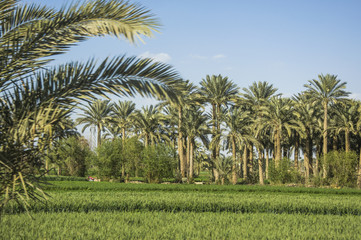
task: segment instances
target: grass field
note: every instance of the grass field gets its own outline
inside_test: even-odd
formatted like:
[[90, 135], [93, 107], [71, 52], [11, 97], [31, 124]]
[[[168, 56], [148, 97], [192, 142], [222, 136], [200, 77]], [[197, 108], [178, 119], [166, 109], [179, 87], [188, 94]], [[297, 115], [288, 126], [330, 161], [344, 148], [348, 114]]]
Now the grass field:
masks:
[[34, 203], [30, 212], [34, 220], [29, 219], [23, 208], [16, 205], [6, 207], [6, 214], [2, 217], [0, 231], [0, 238], [5, 239], [245, 239], [360, 239], [361, 233], [361, 191], [349, 189], [327, 189], [263, 186], [234, 186], [162, 184], [136, 184], [54, 181], [53, 185], [46, 187], [51, 200], [46, 204]]

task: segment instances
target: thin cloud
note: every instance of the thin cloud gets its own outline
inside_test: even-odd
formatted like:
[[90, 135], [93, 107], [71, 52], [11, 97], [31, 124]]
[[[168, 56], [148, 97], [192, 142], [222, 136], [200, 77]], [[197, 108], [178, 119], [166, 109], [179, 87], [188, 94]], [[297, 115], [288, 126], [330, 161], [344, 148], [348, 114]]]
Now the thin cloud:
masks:
[[206, 56], [195, 54], [191, 54], [190, 56], [195, 59], [204, 60], [215, 60], [222, 59], [226, 57], [224, 54], [219, 54], [211, 56], [212, 57]]
[[196, 54], [189, 55], [193, 58], [196, 59], [204, 60], [208, 59], [208, 57]]
[[222, 54], [219, 54], [215, 55], [211, 58], [214, 59], [221, 59], [226, 57], [226, 56]]
[[151, 53], [148, 51], [146, 52], [145, 52], [139, 55], [140, 58], [152, 58], [154, 61], [167, 63], [168, 62], [172, 59], [171, 58], [169, 54], [165, 53]]

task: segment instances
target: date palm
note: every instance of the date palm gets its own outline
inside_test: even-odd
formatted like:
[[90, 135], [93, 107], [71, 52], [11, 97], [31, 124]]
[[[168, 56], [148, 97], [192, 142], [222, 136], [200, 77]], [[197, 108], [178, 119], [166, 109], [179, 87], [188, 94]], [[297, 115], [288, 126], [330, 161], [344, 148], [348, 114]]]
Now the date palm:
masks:
[[184, 118], [184, 112], [186, 108], [192, 105], [200, 105], [202, 101], [201, 98], [196, 91], [197, 87], [188, 80], [180, 82], [177, 86], [178, 92], [177, 98], [177, 102], [170, 99], [162, 103], [164, 105], [169, 105], [177, 111], [177, 116], [173, 116], [179, 121], [175, 124], [177, 125], [178, 139], [178, 151], [180, 166], [180, 171], [183, 178], [186, 174], [186, 160], [184, 152], [184, 145], [185, 139], [183, 126]]
[[[254, 120], [261, 121], [263, 116], [261, 110], [262, 107], [266, 106], [268, 102], [272, 96], [280, 96], [276, 93], [278, 89], [273, 87], [273, 85], [265, 81], [261, 82], [255, 82], [247, 88], [243, 88], [244, 93], [241, 94], [242, 98], [240, 104], [247, 108], [254, 117]], [[259, 157], [258, 155], [259, 178], [261, 184], [263, 184], [263, 168], [261, 158], [262, 154], [260, 154], [262, 150], [258, 148]], [[258, 142], [262, 142], [266, 137], [265, 135], [266, 131], [259, 131], [258, 134], [254, 134], [257, 138]], [[253, 151], [253, 144], [251, 144], [251, 151]], [[258, 146], [262, 146], [262, 144], [258, 144]], [[268, 169], [265, 170], [268, 172]]]
[[77, 120], [77, 124], [85, 124], [82, 129], [82, 133], [86, 129], [92, 126], [95, 126], [97, 130], [97, 146], [98, 148], [101, 144], [101, 132], [105, 130], [103, 129], [110, 123], [111, 119], [112, 105], [114, 105], [108, 101], [110, 100], [97, 100], [95, 101], [90, 103], [84, 108], [79, 108], [84, 112], [80, 114], [79, 113], [80, 117]]
[[[356, 124], [356, 129], [360, 137], [361, 135], [361, 103], [358, 101], [359, 108], [358, 109], [359, 116]], [[361, 188], [361, 145], [358, 147], [360, 147], [360, 151], [359, 162], [357, 178], [357, 184], [358, 188]]]
[[[61, 120], [71, 114], [72, 107], [80, 101], [109, 93], [120, 95], [132, 95], [137, 92], [144, 95], [150, 95], [163, 98], [167, 97], [174, 98], [176, 94], [173, 90], [172, 85], [178, 82], [178, 74], [168, 65], [156, 63], [149, 59], [140, 59], [122, 56], [98, 62], [91, 60], [85, 63], [76, 62], [50, 67], [46, 64], [52, 61], [52, 56], [67, 52], [69, 47], [90, 37], [110, 35], [133, 42], [143, 36], [150, 37], [159, 26], [158, 22], [148, 10], [140, 6], [121, 1], [110, 1], [96, 0], [74, 5], [57, 10], [36, 5], [26, 5], [18, 6], [17, 1], [5, 0], [0, 2], [0, 51], [1, 55], [0, 64], [0, 134], [1, 150], [0, 175], [1, 187], [0, 191], [1, 201], [0, 206], [12, 198], [19, 199], [37, 198], [30, 189], [37, 187], [29, 183], [37, 181], [32, 171], [34, 165], [42, 168], [41, 160], [44, 152], [52, 140], [48, 138], [56, 125], [62, 127]], [[20, 187], [10, 188], [10, 185]], [[14, 195], [11, 189], [15, 189]]]
[[278, 97], [273, 97], [267, 106], [261, 108], [262, 114], [262, 119], [258, 119], [257, 123], [258, 123], [260, 128], [264, 128], [266, 131], [269, 130], [273, 131], [275, 150], [275, 166], [278, 167], [281, 159], [281, 155], [282, 149], [281, 141], [283, 134], [283, 132], [285, 129], [289, 137], [291, 134], [291, 129], [293, 129], [292, 118], [292, 110], [293, 108], [291, 99]]
[[359, 116], [358, 110], [360, 106], [359, 107], [359, 102], [354, 100], [351, 100], [340, 104], [336, 104], [334, 107], [335, 115], [334, 121], [331, 122], [336, 131], [337, 134], [341, 133], [339, 132], [344, 132], [345, 140], [345, 152], [349, 152], [351, 147], [350, 144], [350, 134], [355, 133], [357, 132], [356, 127]]
[[315, 102], [311, 101], [309, 97], [303, 93], [304, 94], [298, 94], [293, 97], [295, 104], [293, 113], [296, 118], [293, 119], [292, 122], [295, 127], [294, 128], [299, 135], [301, 139], [303, 147], [304, 159], [304, 163], [306, 171], [306, 179], [308, 182], [312, 169], [313, 171], [313, 154], [312, 150], [313, 146], [313, 136], [319, 132], [318, 124], [321, 114]]
[[207, 135], [210, 133], [208, 123], [208, 117], [203, 112], [199, 106], [193, 106], [195, 107], [190, 107], [186, 110], [185, 114], [184, 129], [186, 135], [187, 141], [186, 151], [188, 170], [188, 180], [190, 183], [193, 179], [194, 163], [194, 154], [196, 145], [195, 140], [197, 137], [201, 139], [204, 145], [207, 146], [209, 142]]
[[130, 101], [117, 101], [119, 102], [113, 104], [113, 108], [112, 121], [120, 128], [122, 136], [123, 141], [125, 141], [126, 137], [126, 130], [130, 128], [132, 125], [132, 117], [135, 110], [135, 103], [134, 103]]
[[[236, 107], [230, 109], [225, 116], [225, 122], [228, 129], [226, 137], [226, 148], [232, 150], [232, 183], [235, 184], [237, 183], [237, 177], [236, 166], [237, 162], [236, 159], [237, 153], [237, 149], [239, 149], [243, 146], [251, 143], [258, 145], [259, 143], [256, 138], [252, 134], [252, 120], [249, 111], [244, 111], [240, 108]], [[260, 183], [263, 184], [263, 174], [261, 169], [260, 179]], [[247, 170], [244, 173], [244, 178], [247, 179]], [[244, 159], [244, 168], [247, 164], [246, 159]]]
[[[223, 77], [220, 75], [217, 76], [215, 75], [210, 76], [208, 74], [205, 79], [200, 82], [201, 87], [199, 91], [202, 96], [204, 96], [205, 101], [211, 104], [212, 108], [212, 122], [213, 128], [212, 139], [217, 135], [221, 135], [221, 110], [222, 106], [226, 106], [231, 103], [236, 101], [238, 93], [238, 89], [237, 85], [233, 83], [233, 81], [228, 80], [228, 77]], [[213, 150], [212, 156], [213, 160], [219, 156], [220, 150], [220, 143], [214, 145], [216, 146]], [[216, 172], [215, 177], [218, 178]]]
[[134, 116], [134, 122], [135, 130], [140, 132], [138, 138], [144, 138], [144, 145], [146, 148], [149, 144], [153, 145], [157, 142], [163, 137], [165, 137], [160, 128], [164, 120], [166, 120], [165, 116], [161, 113], [157, 107], [153, 105], [142, 107], [142, 110], [136, 110]]
[[323, 175], [324, 179], [327, 175], [326, 166], [326, 159], [328, 139], [328, 108], [330, 105], [343, 100], [349, 95], [349, 92], [345, 91], [346, 86], [346, 82], [341, 82], [341, 80], [337, 79], [337, 75], [325, 74], [327, 75], [319, 74], [318, 79], [308, 80], [309, 84], [303, 86], [307, 88], [307, 92], [313, 100], [322, 105], [323, 109], [323, 152], [324, 158], [323, 171]]

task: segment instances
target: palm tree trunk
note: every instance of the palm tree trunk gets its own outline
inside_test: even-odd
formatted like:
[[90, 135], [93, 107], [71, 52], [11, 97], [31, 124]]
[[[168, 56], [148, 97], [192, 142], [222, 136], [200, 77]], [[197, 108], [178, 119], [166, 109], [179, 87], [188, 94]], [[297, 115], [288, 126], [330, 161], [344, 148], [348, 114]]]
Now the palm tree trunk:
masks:
[[194, 155], [194, 149], [193, 138], [190, 142], [190, 151], [189, 155], [190, 153], [189, 160], [189, 182], [192, 182], [193, 181], [194, 161], [193, 157]]
[[313, 173], [311, 172], [315, 172], [315, 176], [317, 177], [317, 170], [313, 171], [313, 166], [312, 149], [312, 141], [310, 136], [307, 136], [306, 141], [306, 154], [307, 160], [308, 176], [309, 176]]
[[183, 144], [183, 140], [182, 123], [182, 117], [183, 113], [182, 108], [180, 105], [178, 108], [178, 152], [180, 164], [180, 170], [182, 178], [184, 178], [186, 174], [185, 173], [184, 155]]
[[327, 110], [328, 112], [327, 103], [328, 102], [325, 102], [323, 108], [324, 106], [324, 116], [323, 131], [324, 129], [323, 136], [323, 178], [326, 178], [327, 176], [327, 170], [326, 172], [327, 166], [326, 168], [327, 162], [327, 137], [328, 119], [328, 115]]
[[357, 181], [357, 185], [360, 190], [361, 186], [361, 146], [360, 149], [360, 157], [359, 161], [358, 174]]
[[97, 125], [97, 146], [98, 148], [101, 144], [101, 129], [100, 125]]
[[235, 140], [236, 139], [232, 138], [232, 155], [233, 159], [232, 172], [232, 183], [235, 184], [237, 183], [237, 175], [236, 168], [237, 170], [236, 161], [236, 145]]
[[336, 133], [334, 133], [333, 140], [333, 150], [336, 151], [337, 151], [337, 137]]
[[345, 150], [347, 154], [350, 150], [350, 133], [348, 129], [346, 129], [345, 134]]
[[251, 142], [249, 152], [249, 157], [248, 161], [249, 165], [249, 175], [252, 176], [253, 176], [253, 159], [254, 161], [253, 156], [253, 145]]
[[[217, 124], [216, 126], [217, 130], [217, 134], [221, 135], [219, 134], [221, 134], [221, 130], [220, 128], [221, 124], [220, 120], [221, 114], [221, 106], [219, 103], [217, 106]], [[216, 157], [219, 157], [220, 155], [220, 141], [216, 146]]]
[[297, 133], [295, 133], [295, 143], [294, 158], [294, 166], [297, 171], [298, 169], [298, 165], [299, 165], [298, 161], [299, 155], [299, 137]]
[[248, 178], [248, 148], [246, 143], [244, 147], [243, 158], [243, 177], [246, 182]]
[[190, 140], [191, 142], [189, 135], [187, 138], [186, 156], [187, 168], [187, 173], [188, 181], [190, 181]]
[[[212, 136], [212, 140], [215, 137], [217, 128], [216, 115], [217, 114], [216, 109], [216, 104], [212, 104], [212, 116], [213, 124], [212, 129], [213, 131]], [[212, 164], [212, 168], [215, 182], [217, 182], [219, 179], [219, 174], [217, 170], [214, 166], [214, 164]], [[212, 151], [212, 158], [213, 162], [215, 162], [217, 157], [217, 147], [215, 147]]]
[[145, 134], [144, 145], [146, 147], [148, 147], [148, 140], [149, 142], [148, 138], [148, 134]]
[[266, 179], [270, 178], [269, 177], [269, 170], [268, 172], [269, 168], [269, 151], [270, 150], [266, 149], [266, 162], [265, 171]]
[[259, 178], [260, 185], [264, 185], [263, 170], [263, 159], [260, 148], [258, 151], [259, 154], [258, 159]]
[[[321, 145], [320, 144], [316, 144], [316, 158], [315, 165], [313, 169], [314, 176], [318, 177], [319, 175], [319, 162], [321, 158], [321, 151], [322, 153], [321, 149]], [[310, 148], [312, 149], [312, 145]]]
[[125, 133], [125, 129], [123, 126], [122, 131], [122, 138], [124, 144], [126, 138]]
[[275, 162], [276, 168], [278, 168], [280, 164], [281, 156], [282, 156], [281, 153], [281, 130], [279, 130], [281, 129], [277, 130], [276, 135], [276, 141], [277, 149]]
[[[305, 182], [308, 183], [309, 183], [310, 171], [309, 160], [307, 152], [307, 151], [308, 150], [304, 151], [304, 158], [305, 174]], [[307, 149], [307, 144], [306, 147]]]

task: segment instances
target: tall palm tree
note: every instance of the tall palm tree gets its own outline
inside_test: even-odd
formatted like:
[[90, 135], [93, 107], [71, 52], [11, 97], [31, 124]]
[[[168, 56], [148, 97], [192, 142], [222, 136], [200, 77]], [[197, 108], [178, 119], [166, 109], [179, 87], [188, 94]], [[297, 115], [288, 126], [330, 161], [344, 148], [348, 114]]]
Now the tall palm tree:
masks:
[[318, 121], [321, 116], [319, 109], [317, 108], [316, 103], [310, 100], [309, 96], [303, 93], [295, 95], [293, 98], [295, 104], [293, 113], [296, 118], [293, 119], [292, 122], [295, 127], [294, 129], [299, 135], [301, 139], [303, 147], [304, 159], [304, 163], [306, 171], [306, 179], [308, 182], [312, 169], [313, 171], [313, 154], [312, 150], [313, 146], [313, 136], [318, 133]]
[[[242, 88], [245, 93], [241, 94], [244, 99], [244, 103], [245, 102], [257, 109], [258, 109], [263, 105], [273, 96], [274, 96], [278, 89], [273, 87], [273, 84], [269, 84], [268, 82], [265, 81], [261, 82], [253, 82], [253, 84], [247, 88]], [[279, 94], [275, 95], [278, 96]]]
[[359, 107], [359, 102], [355, 100], [352, 100], [339, 104], [334, 105], [334, 110], [336, 115], [334, 119], [335, 120], [331, 122], [333, 126], [336, 130], [336, 134], [339, 134], [340, 132], [344, 132], [345, 140], [345, 152], [349, 152], [351, 148], [350, 143], [350, 136], [352, 133], [356, 133], [356, 127], [359, 116], [358, 110], [360, 106]]
[[[16, 191], [27, 199], [30, 189], [35, 189], [28, 183], [36, 181], [35, 175], [30, 171], [34, 165], [38, 164], [45, 149], [49, 147], [51, 139], [43, 144], [39, 144], [54, 126], [61, 126], [61, 119], [69, 115], [71, 107], [83, 99], [95, 98], [108, 92], [120, 95], [132, 95], [137, 92], [146, 95], [175, 98], [176, 94], [171, 85], [178, 82], [179, 76], [170, 66], [159, 63], [155, 63], [149, 59], [138, 59], [134, 57], [116, 57], [97, 63], [93, 60], [83, 63], [69, 63], [59, 66], [48, 67], [46, 64], [52, 61], [52, 56], [68, 51], [70, 46], [94, 36], [101, 36], [110, 35], [133, 42], [143, 36], [150, 37], [159, 26], [158, 22], [148, 10], [139, 5], [131, 4], [127, 2], [112, 0], [107, 1], [97, 0], [62, 8], [58, 10], [36, 5], [26, 5], [18, 6], [17, 1], [5, 0], [0, 2], [0, 50], [1, 54], [0, 65], [0, 112], [1, 118], [0, 130], [1, 154], [0, 171], [0, 194], [11, 193], [12, 185], [24, 186], [22, 183], [29, 187], [28, 192], [21, 187]], [[21, 196], [17, 194], [10, 194], [0, 204], [7, 202], [13, 196]]]
[[180, 82], [177, 86], [178, 91], [177, 100], [176, 102], [171, 99], [167, 100], [162, 103], [164, 105], [169, 105], [177, 111], [177, 116], [173, 116], [178, 120], [177, 124], [178, 130], [177, 128], [178, 136], [178, 150], [180, 170], [182, 177], [185, 177], [186, 173], [186, 165], [184, 149], [184, 145], [185, 139], [183, 126], [184, 118], [184, 114], [185, 108], [195, 105], [200, 105], [202, 101], [200, 97], [196, 91], [197, 89], [195, 85], [188, 80]]
[[[239, 104], [245, 105], [246, 108], [249, 109], [250, 113], [254, 116], [254, 120], [260, 121], [263, 117], [262, 113], [261, 108], [267, 105], [268, 102], [272, 96], [277, 96], [281, 95], [276, 93], [278, 89], [273, 87], [273, 85], [265, 81], [261, 82], [255, 82], [247, 88], [243, 88], [244, 93], [241, 94], [242, 98]], [[260, 183], [264, 184], [263, 183], [263, 169], [261, 155], [262, 150], [258, 148], [258, 163]], [[257, 137], [258, 142], [262, 142], [266, 139], [265, 135], [266, 131], [262, 131], [257, 134], [253, 134]], [[253, 152], [253, 146], [251, 143], [251, 152]], [[262, 144], [258, 144], [258, 146], [262, 146]], [[268, 169], [265, 170], [268, 172]]]
[[197, 137], [201, 139], [204, 145], [207, 146], [209, 142], [207, 135], [210, 133], [208, 125], [208, 118], [201, 109], [197, 106], [198, 107], [191, 107], [186, 110], [185, 115], [184, 128], [187, 140], [186, 154], [188, 169], [188, 180], [190, 183], [193, 179], [194, 167], [194, 154], [196, 145], [195, 140]]
[[[232, 158], [233, 162], [232, 167], [232, 183], [235, 184], [237, 183], [237, 174], [236, 170], [237, 160], [236, 161], [237, 155], [237, 149], [239, 149], [244, 145], [251, 143], [258, 145], [258, 142], [256, 138], [252, 136], [251, 127], [252, 119], [251, 121], [250, 112], [246, 111], [242, 111], [242, 109], [238, 107], [234, 107], [236, 108], [231, 108], [228, 112], [225, 117], [225, 122], [228, 128], [226, 139], [226, 148], [232, 150]], [[263, 174], [261, 169], [262, 176], [260, 178], [260, 183], [263, 184]], [[247, 178], [247, 173], [248, 172], [244, 173], [244, 178]], [[247, 166], [246, 162], [243, 166]]]
[[[357, 184], [358, 188], [361, 188], [361, 145], [359, 146], [360, 150], [359, 163], [358, 169], [357, 180]], [[359, 116], [357, 121], [356, 128], [358, 132], [359, 136], [361, 136], [361, 103], [359, 100], [358, 105], [359, 103], [358, 113], [359, 111]]]
[[[212, 108], [212, 121], [213, 129], [212, 138], [217, 135], [221, 135], [221, 107], [226, 106], [230, 104], [235, 102], [238, 94], [238, 89], [237, 85], [233, 83], [233, 81], [228, 80], [228, 77], [223, 77], [220, 75], [217, 76], [215, 75], [210, 76], [208, 74], [205, 79], [202, 79], [201, 84], [200, 82], [201, 87], [199, 91], [202, 96], [204, 96], [205, 101], [211, 104]], [[219, 155], [220, 151], [220, 143], [213, 145], [217, 146], [213, 149], [212, 157], [214, 161]], [[217, 172], [215, 172], [215, 176], [217, 179]]]
[[165, 137], [160, 128], [164, 120], [166, 120], [165, 116], [161, 113], [157, 107], [153, 105], [142, 107], [141, 111], [140, 109], [135, 111], [134, 120], [135, 130], [140, 132], [138, 138], [144, 138], [144, 144], [146, 148], [149, 144], [153, 145], [157, 142], [163, 137]]
[[112, 105], [109, 100], [97, 100], [95, 101], [90, 103], [84, 108], [80, 109], [84, 112], [80, 114], [79, 113], [80, 117], [76, 119], [78, 124], [85, 124], [82, 129], [82, 133], [83, 132], [88, 128], [92, 126], [95, 126], [97, 130], [97, 146], [99, 147], [101, 144], [101, 133], [108, 124], [110, 123], [111, 119]]
[[282, 148], [281, 141], [283, 134], [283, 130], [286, 130], [288, 137], [291, 133], [291, 129], [293, 129], [292, 118], [292, 101], [287, 98], [276, 97], [272, 97], [267, 107], [261, 107], [263, 118], [258, 120], [259, 127], [272, 130], [275, 142], [275, 166], [278, 167], [281, 159], [282, 154]]
[[132, 114], [134, 113], [135, 109], [135, 103], [134, 103], [130, 101], [117, 101], [119, 102], [113, 104], [113, 110], [112, 119], [119, 128], [120, 128], [122, 136], [123, 142], [125, 141], [126, 137], [126, 130], [130, 128], [132, 125]]
[[317, 79], [309, 80], [309, 84], [303, 86], [307, 88], [307, 93], [317, 102], [322, 105], [323, 109], [323, 152], [324, 157], [323, 170], [323, 175], [324, 179], [327, 175], [326, 168], [326, 159], [328, 139], [328, 108], [330, 104], [334, 104], [338, 101], [345, 99], [349, 94], [349, 92], [345, 91], [346, 86], [346, 82], [341, 82], [341, 80], [337, 79], [337, 75], [333, 75], [327, 74], [326, 75], [320, 74]]

